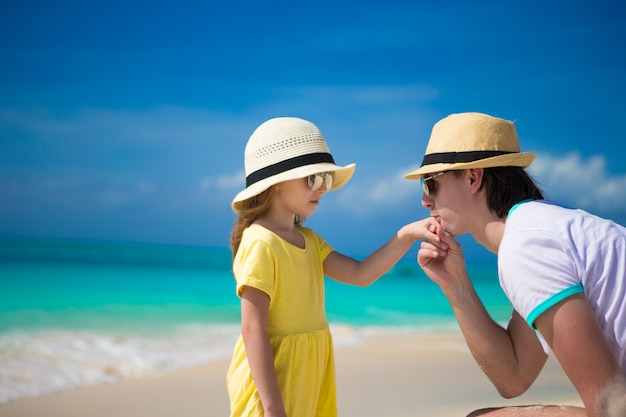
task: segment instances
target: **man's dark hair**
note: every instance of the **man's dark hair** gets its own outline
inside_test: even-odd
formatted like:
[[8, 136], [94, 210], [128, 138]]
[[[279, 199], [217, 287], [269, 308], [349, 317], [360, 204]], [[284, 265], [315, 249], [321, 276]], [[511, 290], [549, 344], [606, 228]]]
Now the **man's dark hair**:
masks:
[[482, 185], [486, 192], [488, 208], [500, 218], [506, 217], [512, 206], [521, 201], [527, 199], [535, 200], [544, 199], [543, 193], [524, 169], [520, 167], [495, 167], [484, 169]]

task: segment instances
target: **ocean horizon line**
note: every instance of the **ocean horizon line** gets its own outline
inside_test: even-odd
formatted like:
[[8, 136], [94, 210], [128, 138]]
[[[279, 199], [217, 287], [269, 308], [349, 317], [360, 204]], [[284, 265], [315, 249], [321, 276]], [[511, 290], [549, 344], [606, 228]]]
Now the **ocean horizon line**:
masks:
[[[86, 238], [44, 235], [32, 235], [0, 234], [0, 261], [76, 261], [97, 263], [118, 262], [124, 264], [140, 264], [144, 262], [153, 262], [166, 265], [170, 263], [175, 266], [186, 265], [191, 267], [206, 266], [217, 266], [208, 260], [207, 255], [214, 254], [228, 254], [228, 268], [232, 266], [232, 256], [230, 248], [226, 246], [205, 245], [196, 243], [188, 243], [157, 241], [148, 241], [123, 239]], [[480, 258], [466, 258], [468, 267], [490, 267], [494, 266], [493, 262]], [[414, 251], [409, 251], [400, 259], [399, 264], [410, 260], [417, 265]], [[343, 253], [356, 259], [364, 259], [368, 254], [355, 254]], [[158, 251], [162, 254], [169, 254], [174, 256], [153, 256], [150, 251]], [[40, 248], [43, 252], [36, 252]]]

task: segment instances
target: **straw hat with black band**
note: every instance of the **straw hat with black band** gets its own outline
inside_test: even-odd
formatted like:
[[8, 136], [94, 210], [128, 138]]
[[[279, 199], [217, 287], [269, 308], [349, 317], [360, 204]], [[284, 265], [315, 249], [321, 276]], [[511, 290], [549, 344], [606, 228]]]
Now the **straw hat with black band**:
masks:
[[324, 138], [319, 129], [309, 121], [293, 117], [277, 117], [269, 120], [260, 125], [253, 133], [246, 144], [244, 155], [244, 162], [246, 178], [246, 188], [237, 194], [232, 203], [243, 201], [259, 194], [270, 187], [281, 182], [296, 179], [323, 172], [331, 172], [333, 176], [333, 191], [343, 187], [351, 178], [355, 169], [355, 163], [343, 167], [336, 165]]
[[436, 123], [433, 127], [422, 164], [420, 168], [404, 175], [404, 178], [417, 181], [428, 174], [451, 170], [459, 170], [473, 168], [482, 168], [512, 166], [527, 168], [535, 158], [535, 153], [521, 153], [516, 130], [514, 122], [480, 113], [469, 112], [450, 115]]

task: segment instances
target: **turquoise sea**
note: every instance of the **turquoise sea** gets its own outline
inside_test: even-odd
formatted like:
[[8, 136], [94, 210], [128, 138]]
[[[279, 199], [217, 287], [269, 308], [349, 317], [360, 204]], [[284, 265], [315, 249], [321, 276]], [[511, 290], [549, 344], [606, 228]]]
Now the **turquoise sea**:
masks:
[[[46, 239], [0, 238], [0, 404], [21, 398], [127, 378], [166, 373], [229, 357], [239, 330], [239, 304], [234, 292], [234, 280], [231, 273], [231, 254], [227, 249], [114, 242], [73, 241]], [[413, 259], [403, 259], [384, 277], [370, 287], [358, 288], [326, 280], [327, 315], [333, 331], [336, 346], [362, 343], [365, 336], [372, 333], [407, 332], [457, 332], [458, 327], [447, 302], [436, 285], [427, 279]], [[470, 267], [470, 273], [480, 296], [495, 320], [506, 321], [512, 308], [498, 286], [496, 270], [494, 266]]]

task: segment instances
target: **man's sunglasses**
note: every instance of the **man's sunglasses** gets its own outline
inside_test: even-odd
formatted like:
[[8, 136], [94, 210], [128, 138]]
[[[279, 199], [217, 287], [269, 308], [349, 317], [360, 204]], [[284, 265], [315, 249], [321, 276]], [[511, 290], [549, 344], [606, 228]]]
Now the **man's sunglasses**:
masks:
[[433, 194], [436, 193], [436, 189], [437, 187], [436, 183], [431, 179], [433, 179], [444, 174], [447, 171], [444, 171], [437, 173], [427, 177], [424, 177], [420, 178], [420, 180], [422, 187], [423, 191], [426, 196], [430, 196], [432, 191]]

